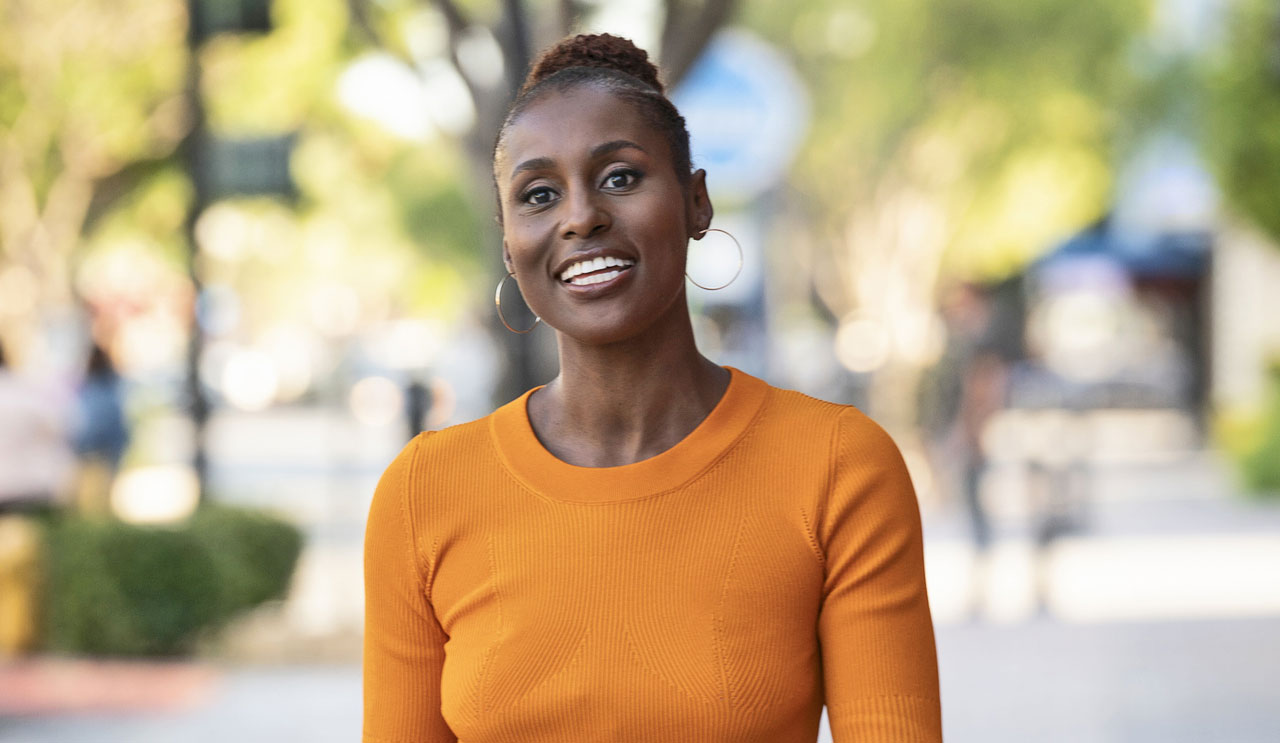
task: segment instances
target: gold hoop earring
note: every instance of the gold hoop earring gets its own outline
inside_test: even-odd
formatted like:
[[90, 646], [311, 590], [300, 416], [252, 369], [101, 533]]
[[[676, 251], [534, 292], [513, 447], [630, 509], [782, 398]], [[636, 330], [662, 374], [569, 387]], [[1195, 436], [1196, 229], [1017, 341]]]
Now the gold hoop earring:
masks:
[[501, 308], [501, 292], [504, 284], [507, 279], [513, 277], [515, 274], [510, 272], [500, 280], [495, 293], [495, 304], [500, 320], [507, 329], [513, 333], [522, 334], [530, 332], [540, 321], [540, 317], [535, 314], [535, 322], [527, 329], [521, 331], [511, 327], [506, 321]]
[[696, 286], [705, 290], [714, 291], [722, 289], [733, 283], [742, 271], [744, 262], [744, 255], [743, 250], [739, 242], [732, 234], [725, 230], [717, 228], [706, 228], [696, 236], [699, 240], [709, 232], [713, 231], [722, 233], [728, 236], [733, 242], [739, 253], [739, 264], [733, 276], [729, 281], [722, 285], [717, 287], [709, 287], [701, 285], [690, 277], [686, 270], [686, 278]]

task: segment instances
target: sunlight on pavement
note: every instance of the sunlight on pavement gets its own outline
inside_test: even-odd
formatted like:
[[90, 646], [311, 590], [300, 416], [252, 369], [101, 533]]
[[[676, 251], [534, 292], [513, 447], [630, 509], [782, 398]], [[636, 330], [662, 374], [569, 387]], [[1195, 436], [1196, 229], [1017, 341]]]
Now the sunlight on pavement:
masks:
[[936, 540], [926, 544], [926, 567], [935, 622], [940, 625], [960, 622], [975, 616], [998, 624], [1030, 620], [1038, 610], [1036, 591], [1037, 572], [1043, 581], [1044, 603], [1049, 614], [1059, 620], [1077, 623], [1201, 619], [1223, 619], [1280, 616], [1280, 570], [1280, 535], [1251, 534], [1062, 538], [1038, 560], [1031, 541], [1009, 540], [995, 543], [985, 561], [975, 561], [971, 543], [954, 540]]
[[1280, 535], [1234, 535], [1084, 539], [1064, 539], [1053, 548], [1049, 576], [1051, 610], [1064, 620], [1082, 622], [1164, 619], [1242, 618], [1280, 615], [1280, 542]]

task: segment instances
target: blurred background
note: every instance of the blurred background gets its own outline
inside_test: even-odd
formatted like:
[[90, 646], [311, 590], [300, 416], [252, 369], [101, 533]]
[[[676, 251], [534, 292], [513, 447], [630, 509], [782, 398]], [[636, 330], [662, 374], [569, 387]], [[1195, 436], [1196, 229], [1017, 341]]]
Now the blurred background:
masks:
[[[570, 31], [608, 31], [630, 37], [657, 56], [692, 131], [695, 166], [706, 168], [719, 226], [736, 234], [744, 253], [743, 273], [723, 291], [689, 290], [700, 346], [710, 358], [821, 398], [859, 405], [893, 433], [910, 465], [924, 514], [929, 591], [937, 629], [945, 730], [948, 741], [1276, 741], [1280, 727], [1280, 4], [1272, 0], [558, 0], [2, 0], [0, 21], [0, 742], [350, 740], [359, 736], [363, 523], [378, 475], [413, 433], [475, 419], [556, 374], [553, 333], [511, 334], [498, 323], [490, 295], [502, 274], [489, 161], [496, 128], [534, 53]], [[715, 235], [691, 246], [690, 275], [712, 287], [732, 276], [738, 252]], [[515, 328], [531, 322], [512, 287], [503, 303]]]

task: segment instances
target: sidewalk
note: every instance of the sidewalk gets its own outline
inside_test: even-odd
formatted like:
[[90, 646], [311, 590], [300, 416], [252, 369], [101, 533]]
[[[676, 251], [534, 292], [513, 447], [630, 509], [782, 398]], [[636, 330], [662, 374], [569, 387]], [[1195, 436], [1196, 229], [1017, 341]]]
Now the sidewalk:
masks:
[[[1280, 728], [1280, 705], [1276, 704], [1275, 669], [1280, 668], [1280, 619], [1071, 626], [1042, 620], [1009, 627], [978, 625], [938, 629], [945, 739], [950, 743], [1217, 743], [1273, 743]], [[222, 669], [201, 706], [144, 713], [85, 713], [69, 716], [0, 719], [0, 742], [9, 743], [276, 743], [283, 741], [350, 743], [359, 739], [361, 699], [359, 667], [295, 667]]]
[[284, 743], [294, 741], [313, 743], [348, 743], [359, 740], [360, 716], [360, 680], [358, 667], [289, 667], [224, 668], [214, 671], [215, 682], [202, 686], [195, 704], [179, 706], [158, 706], [145, 711], [138, 709], [87, 710], [53, 716], [31, 715], [0, 717], [0, 740], [4, 743], [254, 743]]
[[995, 535], [987, 554], [977, 561], [964, 516], [953, 507], [925, 515], [926, 568], [935, 623], [940, 626], [980, 619], [1001, 624], [1018, 624], [1045, 614], [1068, 623], [1175, 621], [1280, 617], [1280, 572], [1269, 566], [1280, 565], [1280, 499], [1247, 498], [1233, 493], [1228, 469], [1213, 454], [1203, 452], [1157, 466], [1113, 465], [1096, 469], [1082, 530], [1055, 539], [1042, 551], [1035, 546], [1033, 522], [1015, 488], [1001, 483], [1001, 472], [987, 484]]
[[88, 713], [150, 713], [190, 709], [206, 702], [211, 696], [217, 674], [213, 668], [202, 663], [180, 662], [96, 661], [50, 658], [40, 658], [0, 664], [0, 715], [47, 716]]

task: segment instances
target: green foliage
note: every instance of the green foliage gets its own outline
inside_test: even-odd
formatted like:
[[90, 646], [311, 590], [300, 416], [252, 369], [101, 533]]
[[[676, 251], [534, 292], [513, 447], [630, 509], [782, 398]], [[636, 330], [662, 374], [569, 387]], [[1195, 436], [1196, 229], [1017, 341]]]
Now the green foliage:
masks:
[[201, 52], [204, 76], [204, 93], [210, 127], [219, 134], [272, 134], [304, 128], [308, 119], [325, 109], [333, 81], [343, 62], [343, 44], [346, 32], [346, 4], [340, 0], [272, 0], [273, 28], [269, 34], [228, 34], [216, 37], [205, 44]]
[[170, 151], [181, 135], [183, 109], [171, 97], [181, 86], [184, 68], [184, 15], [180, 4], [147, 0], [119, 0], [111, 2], [35, 2], [21, 0], [0, 4], [0, 130], [24, 157], [0, 176], [0, 183], [16, 180], [34, 188], [37, 199], [43, 203], [50, 187], [59, 177], [93, 178], [109, 175], [132, 160]]
[[[467, 309], [469, 276], [485, 267], [479, 219], [465, 195], [465, 158], [449, 137], [406, 140], [351, 111], [338, 93], [342, 74], [358, 53], [344, 0], [273, 0], [271, 32], [215, 35], [198, 49], [203, 105], [210, 133], [225, 138], [295, 134], [298, 142], [290, 163], [301, 194], [295, 203], [263, 203], [263, 199], [233, 199], [214, 206], [230, 219], [201, 221], [203, 245], [200, 275], [206, 284], [233, 288], [241, 303], [240, 323], [228, 339], [239, 344], [263, 343], [272, 334], [304, 335], [313, 330], [317, 293], [350, 292], [358, 299], [361, 328], [411, 313], [449, 319]], [[179, 146], [192, 124], [187, 75], [192, 59], [186, 43], [186, 9], [183, 0], [16, 0], [0, 4], [0, 161], [0, 192], [6, 195], [0, 225], [0, 274], [13, 262], [34, 274], [41, 303], [59, 304], [73, 291], [91, 310], [112, 312], [112, 333], [157, 338], [156, 323], [175, 328], [172, 341], [156, 341], [125, 368], [181, 362], [181, 331], [189, 308], [187, 218], [193, 192]], [[407, 23], [432, 12], [419, 3], [396, 3]], [[19, 322], [36, 322], [34, 313], [0, 323], [0, 335]]]
[[489, 218], [496, 212], [496, 204], [473, 204], [463, 188], [458, 176], [466, 166], [439, 148], [412, 148], [405, 151], [390, 163], [383, 177], [388, 185], [398, 196], [397, 203], [400, 220], [406, 233], [426, 255], [452, 264], [476, 268], [483, 264], [485, 248], [482, 244], [477, 212]]
[[217, 569], [205, 545], [190, 531], [134, 527], [120, 522], [101, 522], [69, 518], [52, 526], [47, 542], [46, 625], [45, 642], [50, 650], [98, 655], [171, 655], [188, 650], [197, 630], [216, 621], [220, 599]]
[[166, 656], [190, 652], [200, 635], [223, 625], [231, 618], [270, 599], [284, 596], [301, 548], [301, 535], [294, 526], [254, 511], [207, 505], [188, 521], [173, 527], [136, 526], [116, 521], [64, 516], [49, 521], [46, 560], [45, 645], [53, 651], [97, 655]]
[[1280, 12], [1275, 3], [1262, 0], [1240, 0], [1233, 4], [1234, 12], [1223, 54], [1212, 67], [1208, 76], [1209, 102], [1207, 109], [1209, 128], [1205, 146], [1217, 173], [1219, 182], [1230, 204], [1276, 240], [1280, 240], [1280, 210], [1277, 206], [1277, 196], [1280, 192], [1280, 40], [1276, 33]]
[[1235, 456], [1244, 485], [1249, 490], [1261, 493], [1280, 495], [1280, 363], [1275, 363], [1270, 370], [1268, 384], [1268, 395], [1265, 405], [1259, 415], [1252, 421], [1236, 422], [1234, 426], [1226, 426], [1227, 447]]
[[302, 545], [302, 535], [295, 526], [261, 512], [207, 504], [194, 515], [190, 529], [211, 556], [222, 579], [222, 601], [220, 613], [222, 617], [229, 617], [268, 601], [285, 597]]
[[792, 52], [813, 93], [814, 121], [792, 178], [810, 212], [807, 220], [824, 230], [823, 245], [843, 240], [850, 215], [860, 208], [875, 214], [885, 212], [886, 197], [895, 190], [926, 200], [947, 215], [947, 261], [949, 270], [974, 278], [995, 278], [1015, 271], [1054, 241], [1098, 217], [1110, 199], [1119, 114], [1131, 96], [1129, 58], [1130, 42], [1144, 24], [1148, 1], [1059, 3], [1055, 0], [910, 0], [849, 3], [842, 0], [821, 0], [804, 4], [748, 3], [743, 7], [748, 24]]

